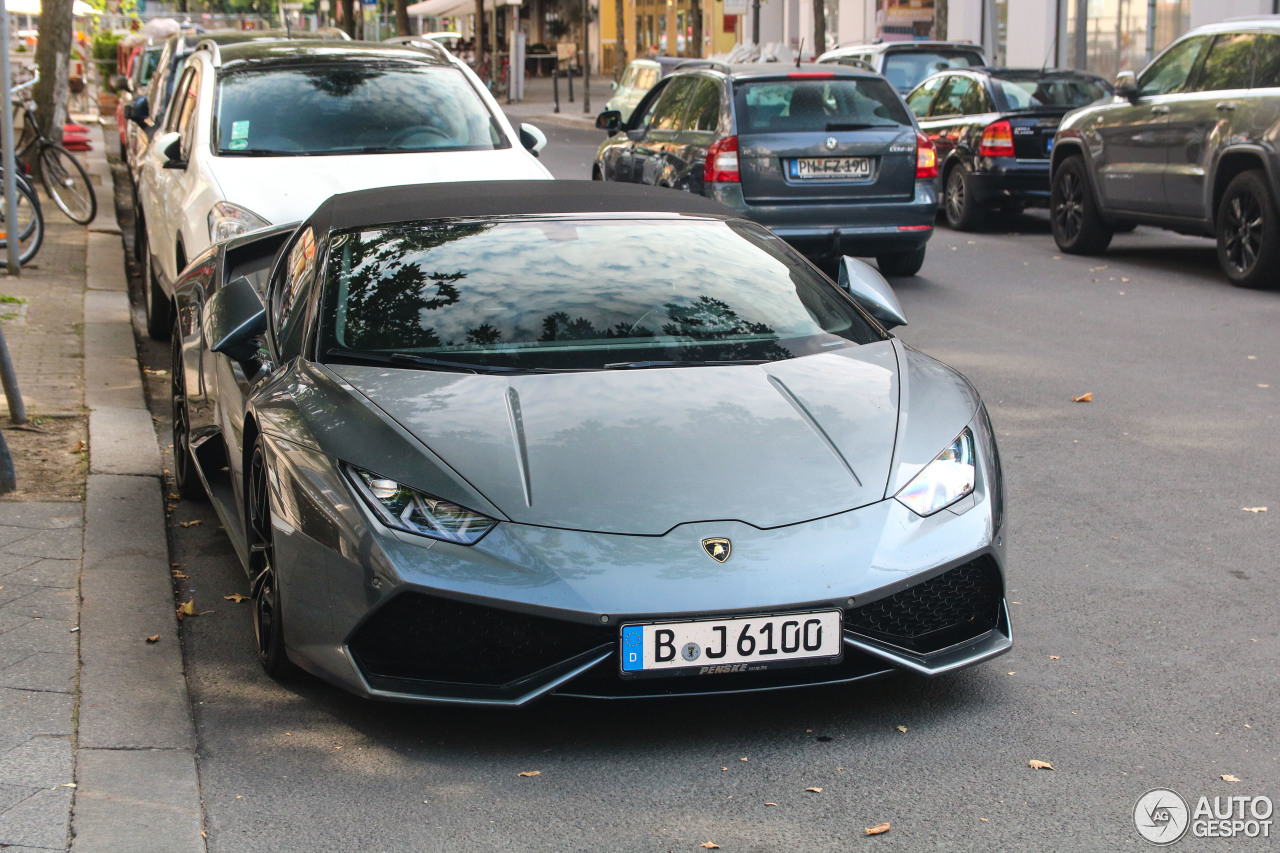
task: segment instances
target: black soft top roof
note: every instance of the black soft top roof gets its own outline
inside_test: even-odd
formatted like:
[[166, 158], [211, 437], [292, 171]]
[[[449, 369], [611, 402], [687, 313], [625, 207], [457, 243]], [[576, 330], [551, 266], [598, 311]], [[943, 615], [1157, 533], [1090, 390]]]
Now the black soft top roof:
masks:
[[612, 213], [670, 213], [727, 218], [737, 216], [731, 209], [704, 197], [668, 189], [632, 184], [579, 180], [521, 180], [517, 181], [478, 181], [420, 184], [363, 190], [333, 196], [320, 207], [311, 218], [312, 225], [319, 232], [383, 226], [407, 221], [458, 218], [482, 218], [515, 215], [535, 215]]

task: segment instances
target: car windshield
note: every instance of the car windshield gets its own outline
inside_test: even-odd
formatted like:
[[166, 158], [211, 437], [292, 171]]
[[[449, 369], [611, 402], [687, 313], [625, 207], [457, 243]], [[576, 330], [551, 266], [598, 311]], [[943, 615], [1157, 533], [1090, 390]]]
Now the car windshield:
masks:
[[448, 220], [338, 233], [329, 246], [320, 347], [322, 361], [389, 364], [430, 369], [523, 370], [598, 370], [698, 364], [776, 361], [883, 339], [883, 335], [842, 292], [770, 232], [750, 223], [675, 218], [645, 219], [542, 217], [477, 221]]
[[841, 128], [856, 129], [865, 127], [911, 125], [899, 95], [881, 79], [869, 77], [833, 77], [801, 77], [773, 80], [740, 82], [735, 87], [736, 109], [740, 134], [802, 131], [823, 132]]
[[459, 70], [450, 66], [377, 65], [362, 61], [244, 70], [219, 79], [214, 128], [219, 154], [246, 156], [330, 155], [430, 151], [487, 150], [510, 147], [490, 112]]
[[903, 92], [909, 91], [926, 77], [934, 73], [952, 68], [964, 68], [980, 66], [984, 64], [981, 54], [971, 51], [956, 49], [940, 49], [938, 50], [916, 50], [888, 52], [884, 59], [882, 73], [892, 86]]
[[1049, 76], [993, 78], [993, 83], [1003, 94], [1010, 110], [1025, 110], [1046, 107], [1074, 108], [1087, 105], [1110, 95], [1112, 89], [1100, 79], [1090, 77], [1054, 75]]

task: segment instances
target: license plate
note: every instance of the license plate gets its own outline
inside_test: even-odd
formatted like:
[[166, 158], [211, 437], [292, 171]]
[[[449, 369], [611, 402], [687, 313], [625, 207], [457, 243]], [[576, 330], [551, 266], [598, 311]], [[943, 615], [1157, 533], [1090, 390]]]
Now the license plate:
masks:
[[621, 627], [622, 673], [638, 674], [687, 670], [691, 673], [709, 675], [762, 670], [781, 665], [808, 665], [839, 662], [843, 651], [843, 643], [840, 610], [627, 625]]
[[808, 180], [815, 179], [868, 180], [872, 178], [872, 162], [870, 157], [830, 157], [828, 158], [798, 158], [790, 161], [790, 176], [794, 179]]

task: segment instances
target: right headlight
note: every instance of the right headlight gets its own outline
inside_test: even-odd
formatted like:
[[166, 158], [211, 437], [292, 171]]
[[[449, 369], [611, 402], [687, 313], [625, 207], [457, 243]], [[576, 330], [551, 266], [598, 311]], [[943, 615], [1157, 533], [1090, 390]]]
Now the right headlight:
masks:
[[262, 228], [269, 227], [271, 223], [254, 213], [244, 208], [226, 201], [214, 203], [208, 214], [208, 225], [211, 242], [219, 242], [241, 234]]
[[895, 497], [919, 516], [929, 516], [965, 497], [973, 492], [976, 480], [976, 460], [973, 434], [967, 427], [956, 439], [910, 481]]
[[345, 467], [356, 489], [383, 523], [388, 527], [410, 533], [465, 545], [473, 545], [499, 523], [494, 519], [366, 470], [353, 466]]

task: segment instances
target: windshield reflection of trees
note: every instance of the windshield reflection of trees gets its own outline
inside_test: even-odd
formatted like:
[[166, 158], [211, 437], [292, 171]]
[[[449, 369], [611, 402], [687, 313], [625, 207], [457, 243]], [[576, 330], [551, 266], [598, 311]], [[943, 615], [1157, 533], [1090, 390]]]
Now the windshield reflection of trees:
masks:
[[[506, 343], [503, 330], [486, 321], [465, 331], [465, 342], [446, 341], [426, 318], [459, 302], [468, 273], [461, 270], [424, 272], [420, 260], [408, 260], [451, 242], [474, 236], [494, 227], [494, 223], [452, 223], [424, 229], [419, 223], [390, 227], [363, 239], [355, 234], [339, 237], [334, 252], [341, 257], [341, 279], [347, 290], [343, 342], [349, 349], [391, 352], [424, 352], [445, 347], [464, 346], [449, 353], [450, 360], [462, 356], [481, 365], [599, 368], [606, 352], [609, 360], [620, 360], [618, 351], [610, 347], [593, 351], [576, 348], [532, 347], [525, 349], [489, 349]], [[688, 303], [669, 302], [633, 323], [597, 324], [600, 320], [556, 310], [543, 318], [540, 323], [541, 334], [535, 341], [542, 344], [652, 339], [652, 346], [625, 349], [627, 361], [643, 357], [677, 360], [781, 360], [794, 355], [777, 341], [778, 335], [770, 325], [745, 319], [727, 301], [701, 294]], [[655, 321], [665, 318], [659, 332], [643, 323], [651, 315]]]

